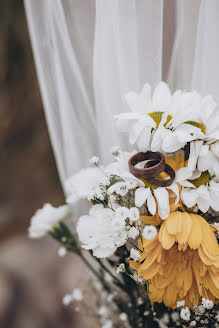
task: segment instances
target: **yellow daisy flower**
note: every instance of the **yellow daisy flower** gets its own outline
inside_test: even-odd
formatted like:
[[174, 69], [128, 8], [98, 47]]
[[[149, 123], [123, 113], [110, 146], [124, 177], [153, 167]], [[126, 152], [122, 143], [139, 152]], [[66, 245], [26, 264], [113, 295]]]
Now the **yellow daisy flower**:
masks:
[[149, 296], [152, 302], [163, 302], [166, 306], [176, 308], [176, 302], [183, 299], [188, 307], [194, 304], [200, 304], [201, 297], [205, 297], [216, 303], [219, 298], [219, 246], [217, 240], [211, 227], [206, 220], [199, 215], [176, 211], [171, 213], [167, 219], [161, 223], [161, 227], [157, 236], [151, 240], [142, 239], [139, 243], [139, 247], [142, 251], [142, 255], [138, 263], [130, 261], [131, 267], [138, 271], [138, 275], [146, 280], [150, 280], [149, 291]]

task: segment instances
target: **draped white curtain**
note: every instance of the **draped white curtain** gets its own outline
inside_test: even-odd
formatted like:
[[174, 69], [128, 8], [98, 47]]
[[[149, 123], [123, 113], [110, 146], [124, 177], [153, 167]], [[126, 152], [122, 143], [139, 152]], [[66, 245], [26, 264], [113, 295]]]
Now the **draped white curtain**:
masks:
[[212, 93], [219, 101], [219, 0], [211, 0], [83, 0], [24, 0], [32, 45], [48, 126], [60, 176], [62, 182], [80, 168], [88, 165], [89, 158], [95, 154], [101, 156], [106, 163], [109, 159], [109, 147], [120, 144], [125, 148], [129, 147], [123, 136], [117, 134], [113, 124], [113, 115], [127, 109], [123, 101], [123, 94], [128, 91], [133, 90], [139, 91], [146, 81], [154, 86], [161, 80], [167, 81], [173, 91], [178, 88], [185, 89], [196, 89], [203, 94]]

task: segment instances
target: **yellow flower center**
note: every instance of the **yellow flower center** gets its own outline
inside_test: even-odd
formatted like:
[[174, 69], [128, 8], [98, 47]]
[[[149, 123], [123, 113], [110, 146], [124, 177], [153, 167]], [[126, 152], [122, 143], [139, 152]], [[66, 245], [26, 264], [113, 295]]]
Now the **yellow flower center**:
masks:
[[[158, 186], [152, 184], [147, 180], [143, 178], [139, 178], [139, 180], [143, 181], [145, 185], [145, 188], [150, 188], [152, 190], [158, 188]], [[160, 179], [162, 177], [159, 175], [155, 177], [158, 178]]]
[[211, 179], [210, 174], [208, 171], [204, 171], [206, 172], [202, 172], [200, 177], [192, 180], [188, 180], [197, 188], [201, 186], [201, 185], [205, 185], [209, 183]]
[[198, 128], [200, 128], [203, 134], [206, 134], [206, 128], [204, 124], [203, 123], [189, 120], [184, 123], [189, 124]]
[[[148, 113], [149, 116], [154, 120], [156, 124], [156, 128], [158, 128], [160, 123], [162, 119], [162, 114], [163, 116], [164, 112], [156, 111], [154, 112]], [[168, 114], [167, 119], [164, 125], [165, 127], [166, 125], [172, 118], [172, 117], [173, 116], [169, 115]]]

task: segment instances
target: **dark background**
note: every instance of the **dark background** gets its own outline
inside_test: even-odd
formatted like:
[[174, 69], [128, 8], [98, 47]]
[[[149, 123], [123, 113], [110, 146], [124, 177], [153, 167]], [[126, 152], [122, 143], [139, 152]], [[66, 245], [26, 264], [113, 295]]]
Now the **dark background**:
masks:
[[81, 270], [86, 273], [86, 268], [82, 267], [80, 261], [75, 257], [60, 259], [57, 255], [58, 244], [48, 238], [34, 241], [28, 238], [27, 231], [30, 219], [34, 212], [46, 202], [49, 202], [56, 206], [65, 202], [57, 172], [46, 125], [32, 54], [23, 4], [22, 0], [0, 0], [0, 7], [0, 328], [42, 328], [95, 327], [91, 323], [83, 325], [79, 315], [74, 311], [75, 305], [66, 308], [62, 304], [62, 297], [75, 287], [86, 286], [81, 277]]
[[50, 143], [47, 129], [35, 70], [22, 0], [1, 0], [0, 3], [0, 170], [1, 174], [0, 183], [0, 241], [13, 235], [26, 232], [30, 217], [37, 208], [42, 206], [44, 202], [50, 202], [56, 205], [63, 203], [63, 196]]

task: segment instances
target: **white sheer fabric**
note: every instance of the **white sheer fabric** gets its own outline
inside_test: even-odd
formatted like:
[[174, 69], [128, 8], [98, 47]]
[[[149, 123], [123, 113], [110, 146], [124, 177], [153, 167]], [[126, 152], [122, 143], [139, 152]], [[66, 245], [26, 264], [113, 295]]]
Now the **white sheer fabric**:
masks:
[[33, 49], [49, 130], [62, 182], [79, 168], [87, 166], [89, 157], [93, 154], [99, 154], [106, 162], [109, 158], [109, 148], [113, 145], [122, 143], [125, 148], [128, 143], [118, 135], [113, 128], [113, 115], [126, 110], [122, 97], [124, 93], [130, 90], [139, 91], [145, 82], [150, 82], [153, 86], [161, 80], [166, 80], [174, 91], [177, 88], [196, 89], [204, 94], [212, 93], [219, 99], [219, 67], [218, 63], [219, 53], [219, 2], [215, 0], [164, 0], [112, 0], [108, 1], [100, 0], [25, 0], [25, 6]]

